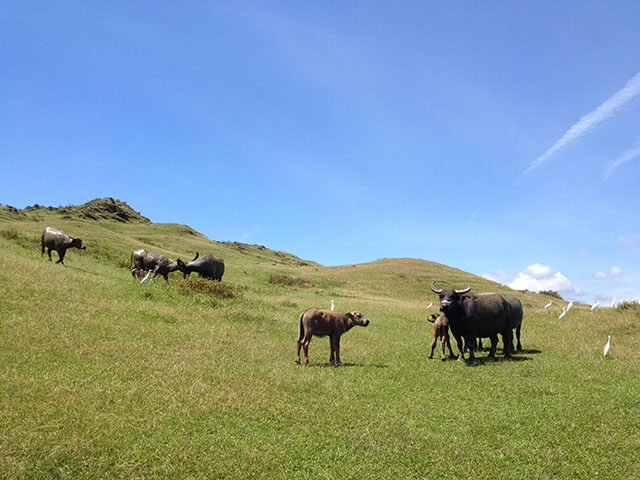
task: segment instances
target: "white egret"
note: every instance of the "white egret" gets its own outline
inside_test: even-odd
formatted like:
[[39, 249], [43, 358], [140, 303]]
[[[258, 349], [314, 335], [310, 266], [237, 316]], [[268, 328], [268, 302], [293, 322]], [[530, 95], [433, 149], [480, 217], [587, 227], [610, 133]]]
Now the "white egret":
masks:
[[597, 300], [591, 307], [591, 311], [594, 311], [600, 304], [599, 300], [598, 302]]
[[332, 298], [331, 303], [330, 311], [331, 309], [333, 312], [334, 308], [334, 301]]
[[551, 307], [552, 303], [551, 301], [543, 307], [546, 309], [547, 309]]
[[574, 302], [572, 301], [570, 301], [567, 307], [567, 313], [573, 306]]
[[617, 301], [615, 297], [614, 297], [612, 301], [611, 302], [610, 307], [615, 307], [616, 301]]
[[563, 310], [562, 312], [559, 316], [558, 318], [561, 319], [566, 315], [567, 311], [563, 306]]
[[605, 346], [603, 352], [605, 357], [607, 355], [610, 349], [610, 341], [611, 337], [612, 336], [608, 335], [608, 340]]
[[425, 307], [428, 309], [430, 309], [432, 307], [433, 303], [431, 302]]

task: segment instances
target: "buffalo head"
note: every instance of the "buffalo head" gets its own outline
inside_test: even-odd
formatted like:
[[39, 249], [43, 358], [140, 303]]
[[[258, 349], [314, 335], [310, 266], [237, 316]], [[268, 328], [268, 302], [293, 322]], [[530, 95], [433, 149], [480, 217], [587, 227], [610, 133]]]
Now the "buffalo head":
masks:
[[[186, 264], [179, 258], [176, 261], [178, 270], [182, 272], [183, 274], [183, 278], [186, 278], [191, 272], [192, 271], [190, 267]], [[191, 261], [191, 262], [195, 261], [199, 256], [198, 252], [197, 251], [195, 256]]]
[[354, 325], [362, 326], [366, 326], [365, 327], [369, 324], [369, 320], [365, 318], [363, 314], [361, 312], [357, 311], [354, 311], [346, 313], [346, 316], [350, 318], [353, 321]]
[[84, 250], [86, 249], [86, 246], [84, 246], [81, 239], [79, 238], [73, 238], [72, 241], [72, 247], [73, 247]]
[[455, 309], [460, 295], [467, 293], [471, 290], [471, 287], [469, 286], [462, 290], [446, 289], [437, 289], [435, 286], [435, 281], [433, 281], [430, 287], [432, 291], [439, 295], [440, 303], [440, 309], [446, 315], [450, 308]]

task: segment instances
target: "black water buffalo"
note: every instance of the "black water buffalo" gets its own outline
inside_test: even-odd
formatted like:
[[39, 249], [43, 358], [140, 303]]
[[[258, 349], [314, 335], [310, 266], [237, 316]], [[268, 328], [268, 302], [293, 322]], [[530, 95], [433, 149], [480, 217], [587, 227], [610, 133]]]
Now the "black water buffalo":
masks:
[[441, 342], [441, 360], [446, 361], [445, 350], [445, 344], [447, 345], [452, 358], [455, 358], [451, 347], [449, 335], [449, 322], [446, 316], [442, 315], [432, 314], [428, 319], [429, 322], [433, 323], [433, 335], [429, 357], [429, 358], [433, 358], [434, 349], [439, 339]]
[[340, 365], [340, 336], [354, 326], [367, 326], [370, 322], [360, 312], [356, 311], [345, 313], [340, 313], [335, 311], [310, 308], [302, 312], [299, 318], [299, 331], [297, 341], [297, 350], [295, 362], [300, 365], [300, 350], [302, 346], [304, 350], [304, 363], [308, 365], [308, 347], [313, 335], [330, 337], [330, 350], [331, 348], [330, 361], [331, 364]]
[[56, 263], [60, 263], [64, 265], [64, 258], [67, 248], [77, 248], [82, 250], [86, 249], [80, 238], [74, 238], [68, 235], [64, 232], [51, 227], [46, 227], [43, 232], [41, 237], [42, 253], [43, 256], [46, 248], [47, 250], [49, 261], [52, 261], [51, 252], [53, 250], [57, 251], [59, 258]]
[[138, 249], [133, 252], [131, 256], [130, 266], [132, 275], [135, 279], [137, 272], [148, 270], [147, 274], [144, 278], [141, 283], [144, 283], [148, 278], [151, 273], [153, 273], [152, 281], [158, 274], [163, 276], [166, 282], [168, 282], [168, 274], [178, 269], [178, 265], [176, 261], [170, 259], [166, 256], [142, 249]]
[[225, 267], [223, 259], [210, 254], [200, 257], [197, 251], [194, 259], [186, 263], [178, 258], [176, 261], [179, 269], [183, 274], [184, 279], [193, 272], [198, 273], [200, 277], [215, 280], [221, 281], [224, 273]]
[[[510, 307], [511, 321], [512, 329], [514, 329], [516, 333], [517, 345], [517, 351], [522, 351], [522, 347], [520, 339], [522, 321], [523, 319], [523, 309], [522, 305], [520, 301], [517, 297], [510, 295], [504, 296], [505, 300], [509, 303]], [[482, 350], [482, 341], [480, 336], [478, 339], [478, 348]], [[513, 351], [513, 344], [511, 344], [510, 351]]]
[[[511, 328], [515, 329], [517, 342], [517, 351], [522, 351], [522, 347], [520, 339], [522, 321], [523, 319], [523, 308], [521, 303], [519, 299], [514, 296], [508, 295], [504, 296], [505, 300], [509, 303], [510, 307], [511, 321]], [[513, 345], [511, 345], [511, 350], [513, 350]]]
[[[508, 301], [501, 295], [493, 293], [470, 294], [471, 286], [462, 290], [444, 289], [436, 289], [434, 280], [431, 285], [431, 290], [438, 294], [440, 299], [440, 310], [447, 316], [451, 330], [457, 342], [459, 351], [459, 359], [464, 360], [464, 347], [470, 349], [469, 359], [473, 360], [477, 337], [489, 337], [491, 341], [491, 349], [488, 357], [495, 357], [498, 340], [498, 334], [502, 335], [504, 356], [509, 358], [512, 341], [511, 307]], [[464, 346], [461, 343], [464, 338]]]

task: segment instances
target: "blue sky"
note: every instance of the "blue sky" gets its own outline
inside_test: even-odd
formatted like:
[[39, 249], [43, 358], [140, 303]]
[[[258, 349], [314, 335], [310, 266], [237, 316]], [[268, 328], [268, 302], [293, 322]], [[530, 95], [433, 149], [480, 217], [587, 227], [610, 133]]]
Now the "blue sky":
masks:
[[328, 265], [359, 263], [385, 257], [413, 257], [436, 261], [522, 288], [558, 290], [566, 298], [587, 302], [640, 298], [640, 54], [640, 2], [344, 1], [302, 2], [93, 2], [89, 1], [1, 2], [0, 24], [0, 202], [22, 208], [31, 204], [70, 205], [105, 196], [117, 197], [156, 222], [184, 222], [213, 239], [261, 244]]

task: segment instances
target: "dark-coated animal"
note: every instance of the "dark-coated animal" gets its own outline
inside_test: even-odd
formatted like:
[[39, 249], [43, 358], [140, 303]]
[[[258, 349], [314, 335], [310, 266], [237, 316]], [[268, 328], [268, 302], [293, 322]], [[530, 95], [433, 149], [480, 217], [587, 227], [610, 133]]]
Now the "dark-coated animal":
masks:
[[434, 349], [439, 339], [441, 342], [441, 360], [446, 361], [445, 350], [445, 342], [448, 347], [451, 358], [457, 358], [453, 353], [450, 342], [449, 333], [449, 322], [446, 316], [442, 315], [432, 314], [428, 319], [429, 322], [433, 323], [433, 336], [429, 358], [433, 358]]
[[143, 283], [148, 279], [149, 275], [153, 273], [152, 281], [158, 274], [163, 276], [166, 282], [168, 282], [168, 274], [178, 269], [178, 265], [176, 261], [170, 259], [166, 256], [142, 249], [139, 249], [132, 252], [130, 264], [131, 272], [134, 279], [138, 271], [148, 270], [147, 274], [144, 278], [141, 283]]
[[179, 269], [183, 274], [184, 279], [193, 272], [198, 273], [200, 277], [215, 280], [221, 281], [225, 268], [224, 260], [223, 259], [210, 254], [199, 257], [199, 253], [197, 251], [194, 259], [186, 263], [178, 258], [176, 261]]
[[[523, 318], [523, 309], [522, 305], [520, 301], [517, 297], [509, 295], [504, 296], [505, 300], [509, 303], [510, 307], [511, 321], [511, 327], [515, 330], [517, 342], [517, 351], [522, 351], [522, 347], [520, 337], [521, 333], [521, 329]], [[510, 350], [513, 350], [513, 345], [512, 343]]]
[[342, 334], [349, 330], [354, 326], [367, 326], [370, 322], [364, 317], [362, 313], [355, 311], [344, 313], [328, 310], [309, 308], [302, 312], [299, 318], [299, 329], [297, 341], [297, 350], [295, 362], [300, 365], [300, 350], [302, 346], [304, 350], [304, 363], [308, 365], [308, 347], [313, 335], [320, 336], [329, 336], [331, 352], [330, 357], [330, 364], [341, 365], [340, 354], [340, 338]]
[[77, 248], [82, 250], [86, 249], [80, 238], [74, 238], [68, 235], [64, 232], [51, 227], [46, 227], [43, 232], [41, 237], [42, 253], [43, 256], [46, 248], [48, 253], [49, 261], [52, 261], [51, 252], [53, 250], [57, 251], [59, 258], [56, 263], [60, 263], [64, 265], [64, 258], [67, 248]]
[[[440, 303], [440, 310], [447, 316], [451, 330], [458, 344], [459, 354], [458, 359], [464, 360], [464, 348], [468, 348], [469, 352], [469, 359], [473, 361], [477, 337], [487, 337], [491, 339], [491, 349], [488, 357], [495, 357], [498, 340], [498, 334], [502, 335], [504, 356], [509, 358], [512, 341], [512, 334], [510, 305], [501, 294], [492, 293], [470, 294], [471, 286], [462, 290], [446, 289], [437, 289], [433, 281], [430, 289], [439, 295]], [[461, 343], [464, 338], [464, 347]]]
[[[523, 309], [522, 305], [520, 301], [517, 297], [511, 295], [503, 296], [510, 306], [511, 322], [512, 328], [514, 329], [516, 334], [517, 344], [516, 351], [522, 351], [522, 347], [520, 338], [521, 334], [521, 328], [523, 317]], [[478, 349], [482, 349], [482, 339], [480, 336], [478, 339]], [[510, 349], [510, 352], [514, 350], [512, 342]]]

